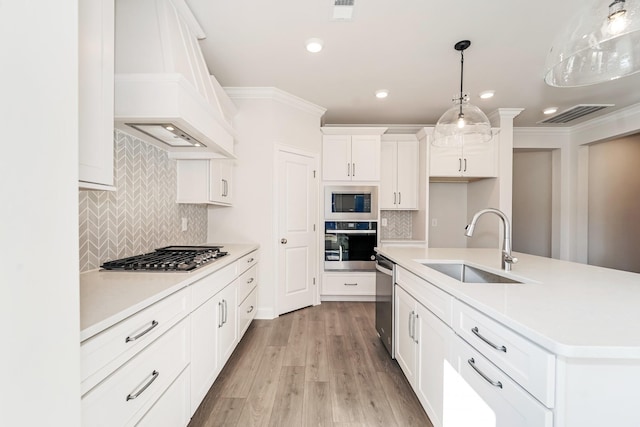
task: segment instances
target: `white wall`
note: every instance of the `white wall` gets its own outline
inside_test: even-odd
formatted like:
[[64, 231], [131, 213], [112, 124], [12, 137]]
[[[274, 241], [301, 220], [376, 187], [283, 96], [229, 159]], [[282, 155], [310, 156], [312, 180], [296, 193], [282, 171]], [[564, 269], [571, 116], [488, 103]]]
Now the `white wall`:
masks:
[[640, 158], [640, 134], [631, 136], [589, 146], [588, 191], [588, 263], [595, 265], [640, 273], [640, 169], [638, 165]]
[[321, 141], [320, 120], [323, 110], [276, 89], [228, 88], [227, 92], [239, 110], [234, 123], [238, 136], [235, 153], [238, 158], [234, 172], [234, 205], [230, 207], [210, 207], [208, 217], [209, 222], [208, 241], [213, 243], [236, 242], [255, 242], [260, 244], [258, 318], [272, 318], [276, 316], [277, 275], [277, 250], [279, 242], [275, 212], [275, 155], [277, 146], [284, 145], [317, 154], [321, 159]]
[[547, 257], [551, 257], [552, 249], [552, 203], [553, 153], [549, 150], [515, 150], [513, 156], [513, 247], [515, 251]]
[[430, 216], [429, 239], [429, 247], [438, 248], [462, 248], [467, 247], [467, 242], [468, 238], [464, 235], [464, 228], [467, 223], [467, 183], [461, 182], [452, 182], [450, 183], [431, 183], [429, 186], [429, 212]]
[[77, 16], [77, 1], [53, 2], [46, 0], [0, 2], [0, 43], [3, 62], [0, 83], [1, 116], [4, 124], [2, 133], [3, 151], [0, 157], [0, 181], [2, 200], [0, 219], [0, 251], [3, 265], [0, 271], [0, 335], [3, 345], [0, 354], [0, 424], [7, 426], [80, 426], [78, 226], [78, 195]]
[[514, 128], [514, 148], [534, 148], [555, 149], [553, 163], [554, 182], [553, 229], [553, 256], [562, 259], [580, 262], [587, 262], [588, 246], [588, 145], [595, 142], [605, 141], [637, 133], [640, 129], [640, 103], [629, 107], [568, 128]]

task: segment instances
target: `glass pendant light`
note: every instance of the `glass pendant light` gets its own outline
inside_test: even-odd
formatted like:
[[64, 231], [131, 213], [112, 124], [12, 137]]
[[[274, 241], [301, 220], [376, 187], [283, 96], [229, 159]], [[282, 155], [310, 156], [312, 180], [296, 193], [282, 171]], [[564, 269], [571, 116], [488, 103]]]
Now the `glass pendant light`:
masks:
[[469, 96], [463, 92], [463, 80], [464, 50], [470, 46], [471, 42], [468, 40], [462, 40], [455, 44], [454, 48], [461, 53], [460, 93], [458, 97], [453, 99], [454, 105], [441, 116], [436, 125], [434, 131], [434, 137], [432, 145], [439, 146], [462, 146], [466, 142], [476, 141], [487, 142], [492, 138], [492, 132], [490, 123], [486, 115], [476, 106], [472, 105], [469, 101]]
[[573, 21], [565, 26], [565, 30], [560, 34], [551, 48], [547, 57], [544, 80], [549, 86], [564, 87], [576, 87], [605, 82], [636, 73], [640, 70], [640, 0], [595, 0], [591, 6], [575, 17]]

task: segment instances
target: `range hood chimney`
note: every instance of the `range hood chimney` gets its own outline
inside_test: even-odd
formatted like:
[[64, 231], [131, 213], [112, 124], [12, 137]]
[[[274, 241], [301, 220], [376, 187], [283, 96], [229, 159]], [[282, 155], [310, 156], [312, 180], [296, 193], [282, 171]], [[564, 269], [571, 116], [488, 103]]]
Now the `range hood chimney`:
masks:
[[232, 125], [233, 117], [236, 113], [235, 106], [214, 77], [210, 75], [198, 43], [205, 35], [184, 0], [116, 0], [115, 57], [115, 127], [174, 153], [171, 157], [180, 158], [233, 157], [233, 147], [235, 136]]

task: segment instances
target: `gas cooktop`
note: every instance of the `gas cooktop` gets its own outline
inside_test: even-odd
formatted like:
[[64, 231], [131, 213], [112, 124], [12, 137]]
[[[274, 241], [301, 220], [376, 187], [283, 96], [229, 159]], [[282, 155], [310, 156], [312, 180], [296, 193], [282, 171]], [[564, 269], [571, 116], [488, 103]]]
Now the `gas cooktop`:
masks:
[[189, 272], [212, 262], [228, 254], [228, 252], [222, 251], [223, 246], [169, 246], [157, 249], [153, 252], [133, 256], [106, 262], [101, 265], [102, 269], [109, 271], [149, 271], [172, 272]]

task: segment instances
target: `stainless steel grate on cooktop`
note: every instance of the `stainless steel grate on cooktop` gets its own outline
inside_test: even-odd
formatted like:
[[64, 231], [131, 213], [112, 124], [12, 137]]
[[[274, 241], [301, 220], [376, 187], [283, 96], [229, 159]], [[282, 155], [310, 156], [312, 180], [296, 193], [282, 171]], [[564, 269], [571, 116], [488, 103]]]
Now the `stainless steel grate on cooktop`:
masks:
[[223, 246], [168, 246], [166, 247], [157, 249], [153, 252], [133, 256], [106, 262], [101, 265], [102, 269], [109, 271], [137, 271], [186, 272], [194, 270], [228, 254], [228, 252], [222, 251]]

